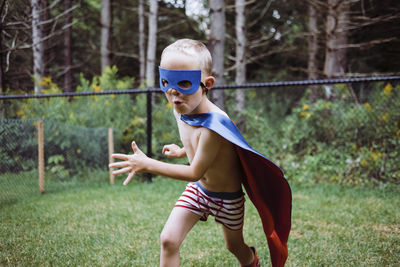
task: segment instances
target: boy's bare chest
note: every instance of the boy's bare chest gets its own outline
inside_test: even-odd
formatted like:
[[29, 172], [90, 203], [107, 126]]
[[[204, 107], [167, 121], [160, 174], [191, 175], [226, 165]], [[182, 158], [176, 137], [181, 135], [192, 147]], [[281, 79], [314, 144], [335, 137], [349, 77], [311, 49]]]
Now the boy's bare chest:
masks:
[[191, 126], [182, 122], [179, 122], [178, 125], [179, 132], [181, 141], [182, 141], [183, 145], [190, 160], [193, 159], [196, 150], [198, 145], [199, 140], [201, 133], [204, 128]]

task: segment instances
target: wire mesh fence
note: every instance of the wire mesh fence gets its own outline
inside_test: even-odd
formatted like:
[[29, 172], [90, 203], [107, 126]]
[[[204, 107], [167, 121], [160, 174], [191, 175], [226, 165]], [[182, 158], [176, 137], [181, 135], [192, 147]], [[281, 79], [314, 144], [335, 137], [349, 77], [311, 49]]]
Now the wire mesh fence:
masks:
[[[233, 89], [246, 88], [248, 107], [241, 114], [235, 113], [234, 91], [226, 91], [227, 112], [235, 120], [239, 115], [245, 117], [246, 125], [243, 134], [252, 146], [260, 152], [272, 158], [284, 171], [289, 179], [300, 181], [311, 179], [337, 182], [348, 181], [355, 183], [364, 180], [400, 183], [400, 87], [394, 84], [400, 77], [394, 78], [378, 83], [374, 80], [353, 80], [312, 81], [250, 84], [243, 86], [219, 86], [219, 89]], [[0, 207], [39, 194], [38, 121], [43, 121], [45, 192], [52, 192], [96, 184], [107, 184], [110, 180], [108, 168], [110, 144], [109, 129], [113, 128], [112, 148], [117, 152], [130, 153], [130, 142], [135, 139], [143, 151], [156, 158], [163, 158], [160, 152], [164, 144], [180, 142], [171, 105], [154, 89], [143, 90], [127, 89], [65, 94], [48, 94], [37, 96], [0, 96], [0, 100], [8, 102], [6, 114], [10, 114], [13, 119], [0, 118]], [[332, 101], [322, 99], [312, 102], [307, 100], [306, 86], [331, 84], [344, 83], [336, 87], [336, 99]], [[367, 86], [359, 82], [375, 82]], [[271, 87], [267, 90], [254, 89]], [[326, 90], [321, 85], [318, 90]]]
[[[39, 195], [39, 175], [38, 122], [43, 122], [45, 183], [45, 192], [52, 192], [76, 186], [89, 181], [91, 183], [106, 182], [106, 171], [108, 160], [108, 128], [90, 128], [65, 124], [50, 120], [32, 119], [0, 119], [0, 158], [1, 162], [0, 169], [0, 206], [20, 200], [29, 196]], [[86, 176], [85, 181], [80, 180], [83, 176]]]

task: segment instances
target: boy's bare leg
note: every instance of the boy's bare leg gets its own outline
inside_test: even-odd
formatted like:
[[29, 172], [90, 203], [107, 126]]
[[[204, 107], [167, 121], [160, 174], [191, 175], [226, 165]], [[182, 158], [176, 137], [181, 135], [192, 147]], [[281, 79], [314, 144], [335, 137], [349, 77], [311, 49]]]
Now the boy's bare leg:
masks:
[[250, 247], [245, 244], [243, 236], [243, 231], [241, 230], [236, 230], [238, 231], [231, 230], [224, 226], [222, 226], [223, 228], [223, 232], [227, 249], [233, 254], [235, 255], [235, 256], [241, 264], [241, 265], [245, 266], [251, 264], [254, 260], [254, 254]]
[[161, 241], [161, 245], [160, 266], [165, 266], [172, 267], [180, 265], [180, 261], [179, 248], [187, 234], [192, 228], [199, 220], [200, 216], [186, 209], [179, 207], [174, 207], [165, 225], [160, 237]]

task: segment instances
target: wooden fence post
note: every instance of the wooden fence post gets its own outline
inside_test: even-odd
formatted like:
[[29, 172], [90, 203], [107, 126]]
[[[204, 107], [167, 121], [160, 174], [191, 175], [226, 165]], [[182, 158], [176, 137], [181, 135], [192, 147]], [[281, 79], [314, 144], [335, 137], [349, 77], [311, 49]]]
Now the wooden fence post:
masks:
[[39, 190], [42, 195], [45, 191], [44, 174], [44, 166], [45, 168], [44, 159], [44, 136], [43, 121], [38, 121], [37, 128], [38, 126], [38, 163], [39, 183]]
[[[111, 129], [110, 127], [108, 130], [108, 146], [109, 160], [109, 164], [113, 163], [114, 161], [112, 157], [111, 156], [114, 152], [113, 132], [113, 131], [112, 127]], [[109, 169], [109, 172], [110, 184], [114, 184], [114, 175], [112, 173], [113, 170], [111, 169]]]

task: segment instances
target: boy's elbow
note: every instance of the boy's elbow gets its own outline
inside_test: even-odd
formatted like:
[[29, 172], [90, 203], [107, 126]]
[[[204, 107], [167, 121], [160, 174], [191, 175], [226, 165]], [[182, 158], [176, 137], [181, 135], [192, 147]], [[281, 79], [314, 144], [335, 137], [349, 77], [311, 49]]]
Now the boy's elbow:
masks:
[[176, 175], [171, 175], [170, 177], [181, 180], [184, 180], [190, 182], [195, 182], [199, 180], [205, 176], [206, 170], [204, 170], [201, 168], [196, 167], [191, 165], [183, 165], [185, 166], [180, 165], [180, 169]]
[[196, 182], [200, 180], [200, 179], [204, 177], [205, 173], [205, 171], [198, 170], [194, 169], [191, 173], [189, 177], [188, 177], [190, 180], [190, 182]]
[[189, 177], [189, 182], [195, 182], [199, 181], [202, 177], [196, 176], [192, 176], [194, 177]]

